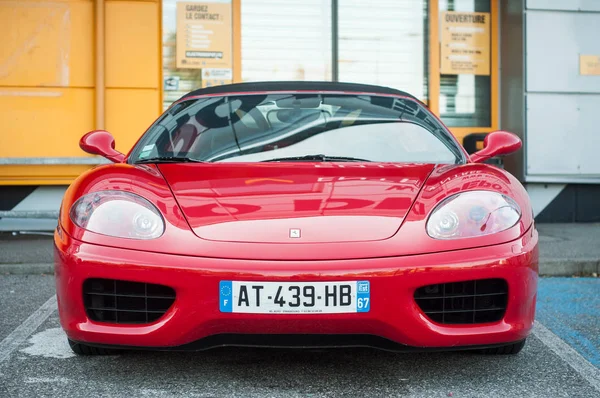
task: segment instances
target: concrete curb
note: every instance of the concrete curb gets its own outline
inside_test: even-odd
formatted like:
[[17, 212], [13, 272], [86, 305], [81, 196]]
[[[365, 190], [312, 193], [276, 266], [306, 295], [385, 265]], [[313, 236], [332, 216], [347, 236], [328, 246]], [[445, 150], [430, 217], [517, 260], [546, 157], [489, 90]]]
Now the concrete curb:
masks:
[[0, 274], [30, 275], [43, 274], [54, 274], [54, 263], [26, 263], [24, 264], [0, 264]]
[[600, 259], [595, 258], [583, 259], [562, 259], [540, 260], [539, 269], [540, 276], [589, 276], [593, 274], [600, 275]]
[[[593, 274], [600, 275], [600, 259], [578, 259], [574, 260], [564, 259], [553, 259], [551, 260], [541, 260], [539, 267], [540, 276], [592, 276]], [[53, 263], [24, 263], [22, 264], [0, 264], [0, 274], [15, 274], [19, 275], [34, 274], [54, 274], [54, 267]]]

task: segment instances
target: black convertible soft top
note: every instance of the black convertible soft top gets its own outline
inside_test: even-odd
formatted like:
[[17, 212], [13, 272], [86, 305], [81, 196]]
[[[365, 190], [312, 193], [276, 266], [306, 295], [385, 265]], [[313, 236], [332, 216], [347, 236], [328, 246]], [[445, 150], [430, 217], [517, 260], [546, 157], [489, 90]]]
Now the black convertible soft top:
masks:
[[348, 83], [321, 81], [276, 81], [272, 82], [259, 82], [239, 83], [209, 87], [195, 90], [183, 96], [180, 100], [188, 97], [211, 94], [225, 94], [234, 92], [243, 93], [241, 92], [286, 91], [333, 91], [360, 92], [403, 96], [416, 99], [413, 95], [402, 91], [386, 87], [373, 85]]

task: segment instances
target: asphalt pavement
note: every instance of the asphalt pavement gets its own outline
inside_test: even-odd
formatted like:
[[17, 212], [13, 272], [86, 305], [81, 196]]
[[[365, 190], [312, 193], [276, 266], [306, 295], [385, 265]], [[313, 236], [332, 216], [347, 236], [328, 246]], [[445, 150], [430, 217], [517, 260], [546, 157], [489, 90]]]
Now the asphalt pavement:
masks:
[[[248, 349], [226, 348], [200, 352], [125, 352], [119, 355], [104, 357], [77, 357], [71, 352], [58, 320], [53, 275], [2, 275], [0, 283], [0, 397], [214, 397], [529, 397], [600, 397], [600, 372], [597, 361], [600, 350], [600, 311], [597, 294], [600, 290], [600, 278], [544, 278], [540, 279], [538, 317], [534, 331], [522, 352], [515, 356], [487, 356], [466, 352], [434, 353], [391, 353], [368, 349], [295, 350], [283, 349]], [[589, 345], [577, 347], [577, 339], [570, 340], [575, 329]], [[562, 300], [570, 303], [562, 307], [556, 303]]]
[[368, 349], [298, 350], [225, 348], [193, 353], [167, 352], [127, 352], [107, 357], [77, 357], [71, 352], [58, 320], [52, 268], [52, 236], [34, 235], [0, 235], [0, 397], [139, 397], [397, 397], [600, 397], [600, 278], [596, 277], [600, 260], [600, 224], [538, 224], [540, 235], [540, 270], [543, 275], [587, 275], [591, 277], [541, 278], [539, 283], [536, 325], [522, 352], [515, 356], [484, 356], [467, 352], [433, 353], [391, 353]]

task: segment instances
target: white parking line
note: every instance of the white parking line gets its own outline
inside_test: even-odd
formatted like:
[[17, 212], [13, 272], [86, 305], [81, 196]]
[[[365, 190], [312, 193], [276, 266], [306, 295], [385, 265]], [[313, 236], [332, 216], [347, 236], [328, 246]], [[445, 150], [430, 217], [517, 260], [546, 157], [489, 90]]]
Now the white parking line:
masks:
[[3, 340], [0, 343], [0, 365], [2, 365], [19, 346], [57, 309], [57, 302], [56, 295], [55, 294], [33, 313], [20, 325]]
[[[574, 370], [593, 386], [600, 393], [600, 370], [593, 365], [555, 334], [536, 320], [533, 329], [533, 334], [545, 345], [571, 366]], [[55, 295], [53, 295], [0, 343], [0, 367], [10, 356], [57, 308], [57, 300]]]
[[596, 390], [600, 392], [600, 370], [593, 365], [555, 334], [537, 321], [535, 321], [533, 332], [533, 334], [562, 359], [566, 362], [578, 373], [592, 385]]

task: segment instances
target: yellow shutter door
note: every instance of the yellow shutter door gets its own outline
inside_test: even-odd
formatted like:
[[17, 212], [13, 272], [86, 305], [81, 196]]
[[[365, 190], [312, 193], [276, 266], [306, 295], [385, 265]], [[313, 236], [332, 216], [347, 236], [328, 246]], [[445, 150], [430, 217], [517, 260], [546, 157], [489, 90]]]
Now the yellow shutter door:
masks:
[[[161, 105], [160, 47], [161, 1], [45, 0], [0, 0], [0, 37], [6, 38], [0, 48], [0, 118], [2, 125], [0, 132], [0, 184], [7, 185], [67, 184], [91, 165], [72, 164], [97, 162], [78, 148], [78, 141], [83, 134], [101, 124], [115, 135], [118, 149], [126, 152], [136, 140], [159, 114]], [[104, 32], [99, 41], [96, 32]], [[102, 117], [97, 121], [98, 109]], [[96, 88], [98, 82], [104, 83]]]

